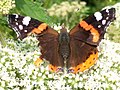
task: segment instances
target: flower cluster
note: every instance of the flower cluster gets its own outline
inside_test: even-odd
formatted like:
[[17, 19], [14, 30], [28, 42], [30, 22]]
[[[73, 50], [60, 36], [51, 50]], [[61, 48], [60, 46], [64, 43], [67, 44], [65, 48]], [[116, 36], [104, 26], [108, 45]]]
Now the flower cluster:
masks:
[[48, 70], [47, 63], [43, 62], [40, 68], [34, 66], [33, 62], [40, 56], [39, 47], [37, 47], [38, 42], [35, 38], [31, 37], [27, 37], [29, 38], [26, 38], [22, 41], [15, 42], [12, 40], [8, 40], [8, 45], [5, 47], [3, 48], [0, 44], [0, 61], [1, 59], [0, 66], [0, 90], [9, 89], [19, 90], [21, 89], [28, 90], [35, 89], [48, 90], [46, 89], [55, 90], [65, 90], [80, 89], [84, 89], [88, 90], [92, 89], [108, 89], [119, 90], [120, 88], [120, 70], [119, 72], [120, 66], [120, 59], [119, 61], [120, 55], [120, 44], [112, 42], [108, 40], [103, 40], [100, 44], [99, 48], [100, 52], [99, 55], [99, 59], [96, 64], [88, 70], [84, 71], [86, 72], [81, 72], [75, 75], [76, 74], [60, 74], [52, 73]]
[[0, 14], [8, 14], [10, 9], [14, 8], [15, 6], [15, 1], [13, 0], [0, 0]]
[[68, 28], [73, 28], [76, 22], [77, 24], [82, 18], [83, 17], [87, 15], [86, 11], [87, 13], [89, 9], [90, 8], [86, 7], [86, 2], [81, 1], [81, 2], [76, 1], [68, 2], [70, 1], [65, 1], [60, 4], [53, 4], [52, 7], [47, 10], [49, 15], [53, 17], [54, 17], [54, 22], [56, 22], [56, 24], [60, 23], [61, 24], [65, 23], [63, 24]]
[[57, 4], [55, 4], [49, 9], [48, 10], [49, 15], [52, 16], [57, 15], [55, 16], [61, 17], [62, 16], [63, 17], [68, 15], [69, 13], [74, 12], [78, 10], [80, 10], [84, 8], [85, 8], [86, 3], [85, 2], [81, 2], [79, 3], [76, 1], [74, 1], [70, 3], [67, 1], [63, 2], [59, 5]]

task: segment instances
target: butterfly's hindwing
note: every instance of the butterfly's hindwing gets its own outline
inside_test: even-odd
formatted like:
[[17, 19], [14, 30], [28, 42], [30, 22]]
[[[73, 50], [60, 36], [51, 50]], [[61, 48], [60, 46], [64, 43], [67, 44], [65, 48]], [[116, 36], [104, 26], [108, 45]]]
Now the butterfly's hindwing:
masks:
[[70, 48], [71, 50], [70, 59], [68, 63], [68, 66], [69, 70], [73, 69], [73, 71], [71, 72], [76, 73], [79, 71], [81, 71], [81, 72], [87, 69], [91, 66], [95, 64], [97, 59], [98, 59], [98, 51], [96, 47], [97, 46], [89, 45], [91, 44], [86, 44], [86, 43], [73, 38], [72, 38], [70, 42]]

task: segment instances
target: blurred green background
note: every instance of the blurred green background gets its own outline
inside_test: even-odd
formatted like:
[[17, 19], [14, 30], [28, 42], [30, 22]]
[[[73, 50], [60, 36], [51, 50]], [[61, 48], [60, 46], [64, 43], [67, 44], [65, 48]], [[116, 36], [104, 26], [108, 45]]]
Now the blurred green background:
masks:
[[[27, 15], [33, 18], [35, 18], [41, 21], [45, 22], [51, 26], [55, 24], [56, 25], [62, 25], [64, 22], [64, 24], [69, 30], [73, 27], [81, 20], [87, 16], [95, 12], [96, 11], [100, 10], [106, 6], [113, 5], [119, 2], [120, 2], [120, 0], [10, 0], [14, 3], [10, 6], [8, 6], [7, 2], [4, 2], [5, 0], [2, 1], [5, 3], [3, 3], [0, 8], [0, 40], [1, 44], [6, 45], [5, 39], [10, 38], [15, 39], [16, 35], [9, 27], [8, 22], [7, 24], [7, 19], [6, 15], [9, 14], [16, 13], [22, 15]], [[116, 28], [111, 26], [112, 30], [110, 30], [108, 30], [108, 33], [109, 39], [115, 42], [120, 42], [119, 37], [120, 39], [120, 30], [114, 30], [112, 29], [116, 29]], [[2, 0], [0, 3], [1, 4]], [[8, 9], [9, 7], [9, 11]], [[5, 10], [7, 11], [4, 11]]]

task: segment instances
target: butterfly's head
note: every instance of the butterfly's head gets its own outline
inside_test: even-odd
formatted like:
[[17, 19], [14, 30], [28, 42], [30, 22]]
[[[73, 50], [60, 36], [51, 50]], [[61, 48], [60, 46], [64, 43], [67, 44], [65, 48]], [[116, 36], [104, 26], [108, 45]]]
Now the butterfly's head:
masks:
[[63, 28], [60, 29], [60, 33], [67, 33], [67, 29], [66, 29], [64, 24], [63, 23], [61, 27]]

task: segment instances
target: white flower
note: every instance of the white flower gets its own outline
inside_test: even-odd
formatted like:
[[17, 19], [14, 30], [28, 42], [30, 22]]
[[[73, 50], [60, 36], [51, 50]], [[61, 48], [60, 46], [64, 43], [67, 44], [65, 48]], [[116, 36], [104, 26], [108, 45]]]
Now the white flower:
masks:
[[0, 90], [6, 90], [1, 86], [0, 86]]
[[74, 81], [72, 79], [68, 79], [68, 83], [72, 83]]
[[64, 1], [66, 2], [63, 2], [59, 5], [55, 4], [50, 8], [48, 10], [49, 15], [53, 16], [54, 15], [55, 15], [62, 18], [67, 16], [69, 14], [67, 13], [72, 13], [74, 11], [78, 11], [75, 9], [80, 9], [84, 7], [86, 4], [85, 2], [78, 3], [77, 1], [72, 1], [70, 4], [68, 1]]
[[5, 81], [1, 81], [1, 86], [4, 87], [5, 87]]
[[119, 22], [120, 24], [120, 3], [118, 3], [113, 6], [116, 10], [116, 19], [115, 24], [116, 22], [115, 27], [118, 28], [120, 27], [120, 26]]
[[53, 78], [54, 77], [53, 74], [46, 73], [48, 74], [48, 78]]
[[0, 13], [4, 14], [8, 14], [10, 9], [14, 8], [15, 6], [15, 1], [13, 0], [1, 0], [0, 3]]

